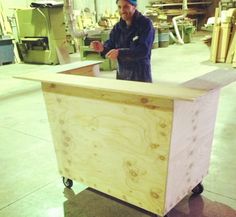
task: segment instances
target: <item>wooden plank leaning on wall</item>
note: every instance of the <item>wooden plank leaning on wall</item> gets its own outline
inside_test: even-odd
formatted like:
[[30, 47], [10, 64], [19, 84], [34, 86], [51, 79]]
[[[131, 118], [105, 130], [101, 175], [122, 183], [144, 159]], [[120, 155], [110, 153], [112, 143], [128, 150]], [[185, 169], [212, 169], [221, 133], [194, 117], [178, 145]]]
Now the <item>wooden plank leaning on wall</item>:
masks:
[[230, 43], [229, 44], [229, 48], [226, 60], [226, 63], [230, 64], [232, 62], [234, 55], [234, 54], [236, 47], [236, 24], [234, 24], [231, 35]]
[[226, 58], [228, 49], [230, 36], [231, 30], [231, 17], [227, 17], [224, 22], [221, 22], [220, 29], [219, 40], [218, 44], [218, 48], [216, 62], [223, 63], [224, 63]]
[[16, 63], [20, 63], [21, 62], [18, 52], [15, 40], [13, 36], [12, 29], [10, 23], [9, 23], [6, 15], [5, 10], [3, 7], [2, 2], [0, 2], [0, 26], [2, 27], [3, 35], [7, 36], [8, 34], [12, 40], [13, 38], [12, 42], [14, 46], [14, 51], [15, 61]]
[[7, 22], [7, 17], [4, 11], [4, 9], [2, 5], [2, 2], [0, 2], [0, 22], [3, 32], [4, 35], [11, 34], [12, 34], [12, 30], [10, 25], [8, 21]]
[[234, 68], [235, 66], [236, 68], [236, 54], [235, 56], [236, 50], [236, 8], [232, 8], [228, 10], [228, 16], [231, 17], [232, 27], [231, 37], [229, 47], [227, 56], [226, 61], [226, 63], [232, 63]]
[[220, 12], [219, 8], [216, 8], [215, 11], [215, 19], [213, 31], [212, 38], [211, 51], [210, 60], [214, 63], [216, 63], [217, 56], [218, 44], [220, 33], [220, 23], [218, 21], [218, 17], [219, 19]]
[[[232, 8], [227, 10], [224, 14], [217, 8], [216, 9], [215, 18], [215, 22], [213, 30], [211, 47], [211, 51], [210, 60], [214, 63], [218, 62], [223, 63], [227, 63], [230, 64], [231, 62], [233, 67], [236, 67], [236, 32], [236, 8]], [[221, 12], [221, 17], [218, 16]]]

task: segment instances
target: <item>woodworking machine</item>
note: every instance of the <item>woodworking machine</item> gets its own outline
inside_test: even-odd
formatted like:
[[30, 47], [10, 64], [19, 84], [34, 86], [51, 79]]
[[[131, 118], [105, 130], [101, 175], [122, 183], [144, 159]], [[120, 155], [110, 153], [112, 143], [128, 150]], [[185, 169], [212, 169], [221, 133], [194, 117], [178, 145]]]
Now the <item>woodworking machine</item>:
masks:
[[18, 47], [23, 61], [29, 63], [59, 64], [58, 53], [64, 45], [65, 47], [66, 39], [65, 24], [64, 19], [63, 8], [63, 4], [55, 7], [41, 7], [22, 9], [16, 9], [16, 18], [18, 31], [19, 41]]

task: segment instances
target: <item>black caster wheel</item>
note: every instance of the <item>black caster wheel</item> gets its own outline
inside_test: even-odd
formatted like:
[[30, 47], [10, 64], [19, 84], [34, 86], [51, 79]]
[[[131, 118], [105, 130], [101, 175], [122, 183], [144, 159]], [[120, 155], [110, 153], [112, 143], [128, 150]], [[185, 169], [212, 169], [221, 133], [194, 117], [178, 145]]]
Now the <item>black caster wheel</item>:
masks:
[[197, 186], [192, 189], [192, 191], [193, 195], [197, 195], [201, 194], [204, 190], [204, 188], [202, 184], [200, 182]]
[[70, 189], [73, 185], [73, 181], [70, 179], [63, 177], [63, 182], [65, 186], [65, 187]]

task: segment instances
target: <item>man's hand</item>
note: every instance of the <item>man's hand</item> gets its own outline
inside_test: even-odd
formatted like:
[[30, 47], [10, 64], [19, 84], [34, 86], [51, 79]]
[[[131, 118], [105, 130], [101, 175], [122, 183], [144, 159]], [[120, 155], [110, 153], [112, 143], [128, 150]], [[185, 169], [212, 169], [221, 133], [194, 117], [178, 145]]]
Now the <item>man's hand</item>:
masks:
[[99, 41], [93, 41], [90, 43], [90, 47], [93, 51], [97, 52], [101, 52], [105, 49], [104, 48], [103, 44]]
[[109, 51], [106, 55], [106, 57], [112, 60], [116, 60], [117, 59], [119, 54], [119, 50], [117, 49], [113, 49]]

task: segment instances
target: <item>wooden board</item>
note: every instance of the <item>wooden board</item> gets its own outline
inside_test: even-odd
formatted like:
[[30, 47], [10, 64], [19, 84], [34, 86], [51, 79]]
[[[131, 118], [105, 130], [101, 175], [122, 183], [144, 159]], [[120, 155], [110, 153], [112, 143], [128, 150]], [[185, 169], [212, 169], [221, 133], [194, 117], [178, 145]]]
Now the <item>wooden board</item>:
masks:
[[234, 55], [232, 62], [232, 65], [235, 69], [236, 65], [236, 49]]
[[218, 22], [219, 12], [219, 8], [216, 8], [215, 11], [215, 24], [214, 24], [212, 37], [211, 50], [210, 60], [214, 63], [216, 63], [218, 47], [218, 44], [220, 32], [220, 24]]
[[50, 124], [55, 146], [59, 169], [62, 176], [81, 182], [91, 187], [120, 199], [129, 203], [158, 214], [163, 215], [164, 211], [168, 158], [172, 121], [173, 100], [153, 99], [148, 96], [142, 97], [141, 96], [123, 93], [113, 93], [108, 90], [98, 89], [94, 90], [83, 88], [64, 86], [66, 85], [52, 85], [43, 83], [43, 90]]
[[69, 53], [67, 45], [66, 40], [64, 42], [58, 41], [55, 42], [56, 46], [56, 51], [59, 62], [59, 64], [66, 64], [71, 62], [70, 60]]
[[224, 63], [226, 60], [229, 44], [231, 28], [231, 23], [222, 23], [220, 29], [220, 33], [218, 45], [217, 60], [215, 61], [219, 62]]
[[[115, 80], [111, 79], [80, 76], [79, 75], [75, 77], [74, 75], [62, 74], [58, 72], [57, 74], [53, 73], [31, 73], [13, 77], [18, 78], [37, 81], [39, 81], [53, 84], [54, 86], [59, 84], [64, 85], [75, 87], [87, 88], [97, 90], [108, 90], [111, 92], [117, 92], [138, 95], [148, 95], [154, 97], [160, 97], [168, 99], [175, 99], [194, 100], [198, 97], [206, 94], [206, 91], [183, 87], [183, 86], [175, 84], [161, 83], [155, 84], [149, 83], [119, 80]], [[63, 70], [60, 71], [63, 72]]]
[[232, 69], [228, 70], [222, 69], [218, 69], [213, 71], [196, 78], [193, 79], [183, 83], [182, 85], [186, 87], [198, 89], [211, 91], [212, 90], [220, 88], [229, 84], [235, 81], [236, 81], [236, 74], [235, 70]]
[[[228, 8], [226, 15], [226, 19], [223, 20], [225, 21], [222, 21], [220, 32], [219, 45], [217, 55], [217, 62], [225, 62], [227, 58], [227, 53], [229, 53], [230, 53], [229, 56], [230, 59], [232, 55], [231, 53], [232, 51], [231, 49], [230, 52], [228, 52], [228, 50], [232, 44], [233, 43], [233, 39], [235, 28], [233, 24], [233, 26], [232, 35], [231, 32], [232, 22], [235, 22], [236, 10], [236, 8], [230, 8], [229, 10]], [[228, 60], [228, 64], [229, 63], [231, 62], [229, 58]], [[231, 37], [231, 41], [230, 39]], [[230, 41], [232, 42], [229, 42]]]
[[4, 36], [5, 35], [11, 36], [12, 42], [14, 46], [14, 51], [15, 61], [16, 63], [20, 63], [21, 62], [18, 52], [15, 40], [13, 37], [12, 33], [12, 29], [9, 22], [8, 22], [6, 14], [3, 7], [2, 3], [0, 1], [0, 25], [2, 28]]
[[32, 79], [38, 76], [40, 77], [41, 76], [46, 78], [49, 74], [65, 73], [66, 74], [79, 74], [79, 72], [82, 74], [90, 74], [92, 70], [94, 74], [94, 76], [98, 76], [99, 74], [98, 68], [97, 66], [102, 62], [100, 61], [77, 61], [79, 62], [75, 62], [61, 65], [54, 65], [50, 67], [45, 67], [43, 70], [41, 69], [37, 71], [38, 70], [33, 70], [32, 73], [30, 73], [24, 74], [18, 77], [16, 75], [16, 78], [22, 78], [24, 77], [30, 79], [29, 77], [32, 75]]
[[0, 25], [2, 26], [3, 34], [6, 35], [12, 34], [12, 30], [10, 24], [7, 20], [7, 15], [6, 17], [5, 11], [3, 7], [2, 2], [0, 2]]
[[67, 70], [59, 73], [67, 74], [80, 75], [89, 76], [93, 76], [97, 77], [100, 73], [100, 69], [99, 64], [95, 64], [95, 65], [84, 66], [76, 69]]
[[226, 63], [230, 63], [228, 64], [232, 63], [232, 58], [233, 60], [234, 53], [236, 49], [236, 26], [234, 23], [233, 29], [231, 35], [230, 44], [229, 42], [229, 47], [226, 60]]
[[167, 190], [165, 212], [167, 212], [171, 209], [191, 191], [196, 185], [200, 183], [207, 174], [209, 166], [214, 129], [219, 95], [219, 90], [211, 91], [207, 96], [199, 97], [197, 101], [191, 102], [183, 101], [179, 100], [175, 100], [174, 105], [174, 120], [173, 124], [170, 151], [168, 174]]

